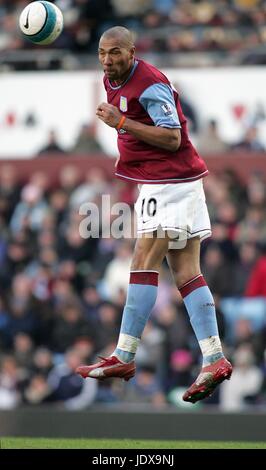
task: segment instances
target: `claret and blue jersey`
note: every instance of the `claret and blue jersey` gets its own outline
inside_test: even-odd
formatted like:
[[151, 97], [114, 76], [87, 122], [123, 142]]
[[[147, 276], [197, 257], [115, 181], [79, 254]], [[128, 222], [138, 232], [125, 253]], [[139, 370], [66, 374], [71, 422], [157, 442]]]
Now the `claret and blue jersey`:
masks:
[[140, 103], [151, 118], [155, 126], [160, 126], [170, 128], [181, 128], [181, 126], [177, 112], [174, 97], [173, 90], [171, 86], [167, 84], [163, 83], [155, 83], [145, 89], [139, 98]]
[[134, 64], [131, 74], [123, 84], [116, 86], [109, 82], [108, 78], [104, 76], [104, 83], [107, 93], [107, 102], [117, 107], [128, 118], [147, 125], [181, 129], [181, 144], [177, 152], [172, 152], [151, 145], [139, 140], [122, 129], [118, 133], [118, 146], [120, 158], [115, 174], [120, 178], [129, 180], [139, 183], [175, 183], [195, 180], [207, 175], [208, 171], [204, 162], [199, 156], [190, 141], [187, 132], [186, 121], [181, 108], [177, 91], [173, 88], [165, 75], [153, 66], [142, 60], [137, 59]]

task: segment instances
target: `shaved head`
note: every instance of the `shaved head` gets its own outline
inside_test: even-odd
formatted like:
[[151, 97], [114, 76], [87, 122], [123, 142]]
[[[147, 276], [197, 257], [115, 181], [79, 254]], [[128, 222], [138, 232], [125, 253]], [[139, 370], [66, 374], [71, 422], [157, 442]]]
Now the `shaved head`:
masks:
[[109, 29], [104, 32], [100, 39], [98, 51], [99, 59], [105, 73], [109, 80], [114, 81], [118, 84], [120, 84], [126, 80], [130, 73], [134, 65], [135, 57], [134, 59], [135, 51], [134, 40], [131, 32], [123, 26], [117, 26]]
[[112, 40], [116, 40], [119, 44], [120, 46], [129, 50], [133, 48], [134, 46], [134, 42], [133, 35], [127, 28], [120, 26], [116, 26], [109, 29], [104, 32], [100, 39], [100, 43], [107, 40], [111, 39]]

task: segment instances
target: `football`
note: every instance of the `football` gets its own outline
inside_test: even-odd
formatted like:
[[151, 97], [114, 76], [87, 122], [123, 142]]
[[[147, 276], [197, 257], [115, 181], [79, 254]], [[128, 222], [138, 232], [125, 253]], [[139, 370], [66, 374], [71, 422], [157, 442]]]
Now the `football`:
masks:
[[48, 45], [54, 42], [58, 38], [62, 31], [63, 27], [63, 15], [60, 9], [52, 3], [47, 1], [35, 1], [28, 4], [23, 10], [20, 15], [19, 22], [20, 29], [24, 37], [25, 37], [34, 43], [42, 45]]

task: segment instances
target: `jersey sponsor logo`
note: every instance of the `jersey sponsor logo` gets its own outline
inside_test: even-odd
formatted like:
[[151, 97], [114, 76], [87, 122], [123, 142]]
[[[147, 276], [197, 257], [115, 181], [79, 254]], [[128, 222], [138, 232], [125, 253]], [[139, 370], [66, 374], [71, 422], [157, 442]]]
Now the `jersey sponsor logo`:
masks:
[[165, 116], [169, 116], [173, 115], [173, 111], [171, 105], [167, 103], [166, 103], [162, 105], [161, 106], [161, 107], [165, 115]]
[[120, 109], [122, 112], [126, 112], [128, 109], [128, 107], [127, 98], [123, 96], [121, 96], [120, 99]]

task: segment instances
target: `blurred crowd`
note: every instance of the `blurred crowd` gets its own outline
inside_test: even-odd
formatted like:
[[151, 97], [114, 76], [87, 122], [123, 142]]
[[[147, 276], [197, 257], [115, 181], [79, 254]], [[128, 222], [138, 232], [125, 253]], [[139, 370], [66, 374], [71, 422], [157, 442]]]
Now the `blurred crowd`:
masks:
[[[70, 50], [77, 53], [96, 52], [98, 39], [104, 30], [116, 24], [121, 24], [135, 31], [137, 48], [140, 53], [151, 52], [220, 52], [248, 52], [246, 60], [253, 64], [255, 58], [248, 54], [253, 50], [263, 50], [266, 40], [266, 0], [260, 0], [183, 0], [122, 0], [55, 0], [54, 3], [58, 5], [64, 13], [65, 27], [63, 33], [56, 43], [56, 47]], [[0, 50], [5, 51], [32, 47], [30, 43], [24, 41], [17, 32], [18, 15], [29, 0], [0, 0]], [[265, 60], [263, 53], [261, 61]]]
[[[100, 356], [107, 356], [114, 350], [126, 296], [134, 240], [109, 238], [81, 238], [79, 229], [84, 217], [79, 210], [82, 203], [90, 201], [98, 205], [101, 214], [102, 195], [110, 195], [112, 204], [123, 201], [133, 210], [136, 188], [118, 181], [111, 181], [103, 169], [91, 168], [85, 176], [77, 166], [66, 163], [62, 168], [56, 185], [52, 187], [45, 172], [35, 172], [22, 182], [14, 166], [2, 166], [0, 178], [0, 409], [12, 409], [19, 406], [47, 405], [70, 410], [84, 409], [95, 403], [113, 404], [120, 403], [149, 403], [160, 408], [167, 405], [184, 406], [180, 397], [183, 391], [197, 376], [201, 363], [200, 352], [180, 296], [173, 284], [166, 264], [161, 268], [158, 298], [143, 336], [137, 355], [137, 376], [127, 383], [116, 380], [98, 382], [92, 378], [84, 380], [73, 372], [78, 364], [94, 361]], [[248, 181], [243, 183], [232, 170], [225, 170], [218, 175], [213, 174], [204, 180], [214, 235], [202, 244], [202, 271], [215, 297], [219, 327], [226, 355], [234, 363], [234, 373], [230, 381], [225, 383], [208, 399], [193, 408], [218, 405], [223, 410], [242, 410], [251, 406], [266, 407], [266, 218], [265, 214], [266, 182], [258, 172], [250, 174]], [[109, 215], [102, 212], [99, 227], [100, 236]]]

